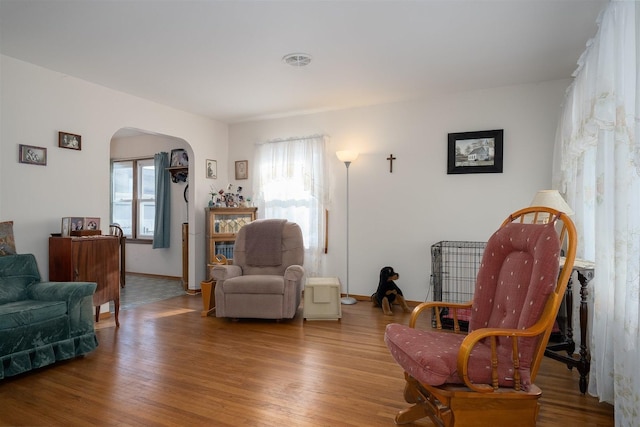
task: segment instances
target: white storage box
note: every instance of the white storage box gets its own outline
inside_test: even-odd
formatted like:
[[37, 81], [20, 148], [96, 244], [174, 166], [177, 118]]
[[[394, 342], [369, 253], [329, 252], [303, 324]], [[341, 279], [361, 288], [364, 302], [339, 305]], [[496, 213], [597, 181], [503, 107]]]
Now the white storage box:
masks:
[[341, 317], [341, 305], [340, 301], [341, 293], [341, 285], [338, 277], [312, 277], [307, 279], [304, 291], [303, 316], [305, 320], [339, 320]]

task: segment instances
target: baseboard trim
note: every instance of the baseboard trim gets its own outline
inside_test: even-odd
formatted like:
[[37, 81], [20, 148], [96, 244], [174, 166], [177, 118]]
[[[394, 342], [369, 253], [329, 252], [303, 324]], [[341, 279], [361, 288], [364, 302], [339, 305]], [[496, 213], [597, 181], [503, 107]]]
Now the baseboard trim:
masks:
[[[371, 295], [367, 296], [359, 295], [349, 294], [349, 296], [359, 301], [371, 302]], [[406, 301], [409, 306], [414, 307], [422, 303], [422, 301], [412, 301], [408, 300]], [[347, 295], [343, 293], [342, 295], [341, 293], [341, 297], [345, 297]]]
[[155, 278], [161, 279], [176, 280], [182, 280], [182, 276], [175, 276], [161, 275], [145, 273], [133, 272], [125, 272], [126, 275], [130, 275], [137, 276]]

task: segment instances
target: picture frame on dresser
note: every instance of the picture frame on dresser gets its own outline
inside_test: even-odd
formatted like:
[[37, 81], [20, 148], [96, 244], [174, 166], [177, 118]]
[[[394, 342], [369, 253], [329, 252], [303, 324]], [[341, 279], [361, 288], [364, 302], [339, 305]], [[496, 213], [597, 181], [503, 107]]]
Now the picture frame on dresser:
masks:
[[96, 217], [86, 217], [85, 220], [85, 226], [86, 230], [100, 230], [100, 218]]
[[448, 151], [447, 174], [493, 173], [503, 173], [503, 129], [468, 132], [448, 133]]
[[61, 223], [61, 236], [64, 237], [68, 237], [70, 236], [71, 228], [71, 218], [69, 217], [63, 217]]
[[71, 226], [70, 231], [79, 231], [84, 229], [85, 222], [83, 217], [72, 217], [71, 216], [70, 221]]

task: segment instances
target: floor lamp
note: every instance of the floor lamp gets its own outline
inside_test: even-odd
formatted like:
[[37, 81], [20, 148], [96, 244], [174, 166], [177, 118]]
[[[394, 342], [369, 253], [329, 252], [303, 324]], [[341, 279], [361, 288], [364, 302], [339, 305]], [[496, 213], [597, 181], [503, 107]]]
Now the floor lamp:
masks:
[[358, 153], [353, 151], [338, 151], [336, 154], [340, 161], [344, 162], [346, 169], [346, 296], [341, 299], [341, 303], [349, 305], [354, 304], [357, 302], [355, 298], [349, 296], [349, 165], [358, 158]]

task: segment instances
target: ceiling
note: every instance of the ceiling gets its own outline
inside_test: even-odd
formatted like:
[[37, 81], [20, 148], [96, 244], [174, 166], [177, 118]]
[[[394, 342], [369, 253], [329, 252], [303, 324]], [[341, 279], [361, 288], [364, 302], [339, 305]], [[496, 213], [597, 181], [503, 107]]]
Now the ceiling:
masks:
[[[608, 1], [596, 0], [386, 0], [319, 1], [109, 0], [0, 0], [0, 53], [146, 99], [229, 123], [387, 103], [448, 93], [569, 78], [587, 41], [597, 33], [596, 16]], [[282, 62], [284, 54], [303, 52], [312, 56], [310, 65], [297, 69]]]

